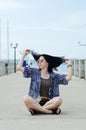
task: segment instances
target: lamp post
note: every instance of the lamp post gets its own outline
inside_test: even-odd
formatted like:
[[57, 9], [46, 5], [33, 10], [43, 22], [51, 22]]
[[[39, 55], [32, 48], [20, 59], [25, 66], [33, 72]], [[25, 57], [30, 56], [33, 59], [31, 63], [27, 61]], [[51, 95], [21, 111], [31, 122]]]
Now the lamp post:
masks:
[[14, 50], [14, 73], [16, 73], [16, 48], [18, 47], [18, 43], [13, 44], [12, 42], [10, 45]]
[[79, 46], [86, 46], [86, 44], [82, 44], [80, 40], [79, 43], [78, 41]]

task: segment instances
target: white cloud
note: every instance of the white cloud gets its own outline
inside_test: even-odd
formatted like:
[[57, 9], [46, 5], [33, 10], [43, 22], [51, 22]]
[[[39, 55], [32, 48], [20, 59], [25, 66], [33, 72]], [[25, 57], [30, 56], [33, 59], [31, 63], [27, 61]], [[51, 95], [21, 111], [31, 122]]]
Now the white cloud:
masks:
[[0, 0], [0, 10], [4, 10], [13, 9], [21, 8], [20, 9], [26, 8], [30, 9], [28, 8], [38, 8], [36, 6], [31, 4], [27, 4], [16, 2], [6, 2], [8, 1], [4, 2], [6, 1], [1, 2]]
[[65, 15], [64, 17], [60, 17], [59, 21], [56, 23], [52, 23], [50, 27], [48, 28], [54, 31], [58, 31], [73, 32], [77, 32], [81, 31], [79, 32], [83, 31], [83, 27], [84, 29], [86, 25], [86, 11], [79, 11], [81, 12], [76, 12], [72, 14]]
[[81, 31], [79, 32], [83, 31], [83, 27], [85, 27], [86, 21], [86, 11], [81, 11], [77, 12], [74, 12], [76, 13], [65, 15], [63, 18], [62, 15], [57, 23], [52, 23], [48, 24], [50, 23], [43, 25], [38, 26], [34, 25], [36, 26], [22, 25], [18, 25], [17, 24], [16, 29], [25, 30], [31, 30], [35, 31], [33, 30], [44, 31], [57, 31], [72, 32], [77, 32]]
[[82, 25], [86, 23], [86, 11], [78, 11], [80, 12], [76, 12], [72, 14], [65, 15], [63, 18], [63, 21], [59, 24], [61, 25], [69, 27], [78, 26]]
[[[39, 26], [30, 26], [26, 25], [28, 26], [24, 25], [15, 25], [15, 28], [16, 30], [26, 30], [31, 31], [29, 30], [36, 31], [58, 31], [71, 32], [78, 32], [79, 30], [79, 29], [69, 28], [71, 27], [57, 26], [49, 25], [51, 26], [47, 25]], [[14, 28], [13, 26], [9, 26], [12, 28]], [[81, 31], [82, 30], [80, 30], [80, 31]]]

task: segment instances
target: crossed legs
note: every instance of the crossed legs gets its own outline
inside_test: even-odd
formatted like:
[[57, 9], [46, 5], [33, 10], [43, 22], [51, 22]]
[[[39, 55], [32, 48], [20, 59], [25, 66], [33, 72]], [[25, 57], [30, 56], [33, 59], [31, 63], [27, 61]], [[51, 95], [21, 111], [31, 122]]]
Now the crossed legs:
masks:
[[39, 111], [47, 114], [51, 114], [52, 113], [52, 109], [58, 108], [62, 103], [62, 101], [61, 97], [55, 97], [47, 102], [48, 103], [44, 103], [46, 104], [42, 106], [35, 100], [30, 96], [24, 96], [24, 102], [28, 109], [29, 111], [31, 109]]

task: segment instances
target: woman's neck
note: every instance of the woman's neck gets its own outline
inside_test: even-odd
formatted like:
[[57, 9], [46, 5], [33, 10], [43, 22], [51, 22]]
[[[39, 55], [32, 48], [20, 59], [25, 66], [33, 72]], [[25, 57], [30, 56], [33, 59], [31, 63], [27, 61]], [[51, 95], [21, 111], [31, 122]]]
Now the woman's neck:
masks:
[[50, 77], [49, 72], [45, 70], [41, 70], [41, 77], [45, 79], [48, 79]]

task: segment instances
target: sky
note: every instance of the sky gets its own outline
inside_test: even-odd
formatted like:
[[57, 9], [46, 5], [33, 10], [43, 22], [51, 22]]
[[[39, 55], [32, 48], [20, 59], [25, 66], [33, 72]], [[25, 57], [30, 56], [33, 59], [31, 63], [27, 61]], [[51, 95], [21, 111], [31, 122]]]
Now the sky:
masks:
[[[45, 53], [56, 56], [64, 56], [67, 58], [86, 58], [86, 0], [0, 0], [0, 56], [3, 60], [3, 58], [7, 58], [12, 59], [14, 56], [14, 49], [12, 48], [14, 47], [16, 43], [18, 43], [18, 47], [16, 49], [16, 53], [18, 60], [21, 56], [21, 52], [28, 48], [35, 51], [39, 53]], [[13, 46], [13, 47], [11, 47], [10, 45], [12, 42]], [[81, 45], [85, 44], [85, 46]], [[81, 46], [79, 44], [80, 42]]]

